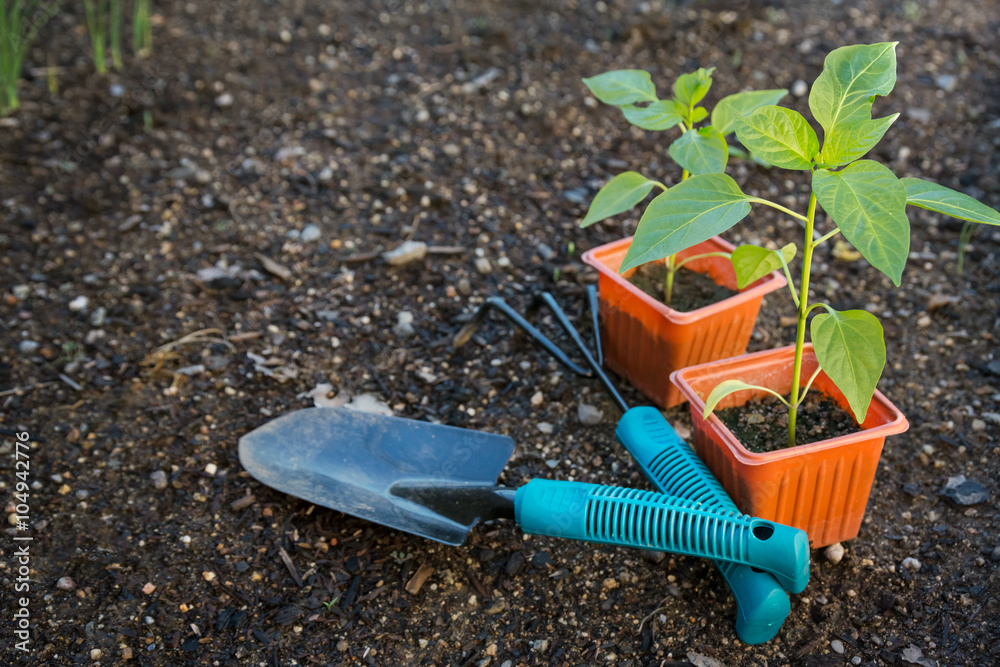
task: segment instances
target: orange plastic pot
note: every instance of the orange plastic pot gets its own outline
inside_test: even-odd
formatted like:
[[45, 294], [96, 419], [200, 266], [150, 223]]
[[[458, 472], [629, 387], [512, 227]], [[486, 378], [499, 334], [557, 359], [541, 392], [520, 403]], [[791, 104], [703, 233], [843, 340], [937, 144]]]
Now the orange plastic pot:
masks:
[[[734, 379], [768, 388], [783, 395], [790, 394], [794, 365], [794, 345], [683, 369], [670, 377], [690, 402], [693, 425], [692, 433], [695, 449], [742, 511], [751, 515], [802, 529], [808, 534], [811, 546], [817, 548], [856, 537], [859, 531], [886, 436], [905, 432], [909, 426], [906, 417], [877, 389], [859, 432], [808, 444], [766, 453], [749, 452], [714, 413], [707, 419], [702, 418], [706, 398], [715, 386], [726, 379]], [[824, 372], [819, 372], [810, 391], [819, 391], [849, 411], [848, 401]], [[764, 396], [763, 391], [745, 390], [731, 394], [720, 402], [716, 410], [742, 405], [752, 398]], [[810, 343], [804, 349], [802, 377], [808, 379], [818, 366]]]
[[[751, 284], [734, 296], [693, 311], [683, 312], [672, 309], [631, 284], [627, 279], [635, 269], [620, 275], [618, 271], [632, 241], [631, 237], [589, 250], [582, 257], [583, 261], [599, 270], [600, 324], [604, 357], [609, 368], [624, 378], [662, 409], [681, 404], [686, 399], [668, 378], [674, 370], [741, 354], [746, 350], [764, 295], [786, 285], [787, 281], [781, 273], [774, 272]], [[707, 275], [720, 285], [737, 290], [736, 275], [728, 258], [711, 257], [692, 261], [685, 268]], [[717, 236], [678, 254], [679, 259], [711, 252], [731, 252], [735, 247]]]

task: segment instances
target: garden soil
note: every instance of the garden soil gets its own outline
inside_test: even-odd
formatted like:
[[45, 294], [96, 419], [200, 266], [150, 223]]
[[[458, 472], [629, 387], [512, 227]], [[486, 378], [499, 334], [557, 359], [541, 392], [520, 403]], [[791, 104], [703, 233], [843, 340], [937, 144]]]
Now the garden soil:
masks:
[[[879, 386], [907, 415], [912, 428], [887, 442], [860, 534], [837, 563], [814, 551], [809, 584], [774, 641], [747, 647], [734, 634], [732, 597], [708, 562], [522, 535], [510, 522], [478, 526], [462, 548], [445, 547], [283, 496], [253, 481], [237, 462], [237, 438], [273, 417], [319, 402], [383, 406], [398, 415], [510, 435], [519, 444], [500, 481], [513, 486], [537, 476], [648, 488], [638, 467], [613, 441], [615, 407], [596, 384], [570, 375], [496, 318], [457, 352], [450, 339], [486, 295], [525, 307], [534, 291], [549, 290], [578, 318], [585, 286], [597, 277], [579, 261], [580, 252], [634, 232], [639, 210], [583, 230], [576, 227], [594, 193], [611, 175], [633, 168], [673, 184], [681, 177], [665, 150], [674, 135], [630, 129], [618, 111], [592, 101], [579, 79], [615, 68], [648, 68], [663, 95], [677, 75], [703, 65], [717, 67], [709, 104], [744, 87], [793, 89], [785, 104], [807, 112], [804, 85], [819, 75], [825, 53], [841, 45], [899, 39], [899, 78], [891, 97], [876, 101], [876, 115], [902, 114], [872, 156], [903, 176], [923, 176], [1000, 206], [1000, 6], [988, 0], [848, 3], [328, 2], [234, 0], [218, 3], [157, 2], [153, 54], [103, 78], [93, 73], [81, 7], [72, 3], [42, 31], [26, 62], [22, 110], [1, 122], [0, 405], [5, 503], [15, 487], [15, 433], [32, 434], [28, 532], [7, 523], [0, 544], [0, 663], [7, 665], [554, 665], [984, 665], [1000, 663], [1000, 241], [996, 228], [978, 230], [960, 276], [955, 269], [961, 223], [913, 210], [910, 260], [901, 286], [826, 243], [813, 267], [813, 299], [877, 313], [885, 327], [889, 362]], [[801, 209], [808, 176], [733, 162], [729, 171], [746, 192]], [[761, 206], [726, 239], [782, 246], [802, 236], [797, 222]], [[767, 297], [750, 349], [771, 349], [793, 341], [791, 296], [782, 290]], [[15, 648], [16, 535], [30, 535], [30, 654]], [[959, 474], [983, 486], [975, 505], [955, 506], [940, 493]], [[391, 266], [379, 255], [408, 239], [428, 246], [409, 263]], [[576, 415], [581, 401], [604, 411], [603, 423], [583, 426]], [[687, 435], [686, 406], [666, 416]], [[51, 61], [60, 90], [48, 93], [45, 66]]]

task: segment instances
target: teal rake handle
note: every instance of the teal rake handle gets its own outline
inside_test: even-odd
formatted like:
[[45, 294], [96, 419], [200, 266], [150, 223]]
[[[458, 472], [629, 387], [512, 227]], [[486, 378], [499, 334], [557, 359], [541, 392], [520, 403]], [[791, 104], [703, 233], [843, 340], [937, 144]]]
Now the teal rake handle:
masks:
[[669, 552], [745, 564], [772, 573], [788, 591], [801, 592], [808, 581], [808, 539], [803, 531], [723, 509], [707, 509], [695, 502], [647, 491], [576, 482], [535, 479], [517, 489], [515, 497], [515, 518], [526, 533]]
[[[630, 453], [653, 484], [664, 494], [695, 501], [707, 508], [716, 508], [736, 512], [737, 508], [721, 485], [690, 447], [681, 439], [659, 411], [651, 407], [636, 407], [625, 413], [616, 427], [616, 438]], [[772, 576], [732, 562], [714, 561], [733, 593], [737, 605], [736, 630], [741, 640], [748, 644], [759, 644], [769, 641], [779, 630], [790, 611], [789, 597]]]

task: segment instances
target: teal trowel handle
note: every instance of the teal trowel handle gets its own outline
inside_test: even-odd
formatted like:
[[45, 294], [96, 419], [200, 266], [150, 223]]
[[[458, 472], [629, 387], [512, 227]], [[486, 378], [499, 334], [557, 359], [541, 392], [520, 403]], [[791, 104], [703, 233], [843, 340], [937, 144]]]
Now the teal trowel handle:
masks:
[[804, 531], [721, 509], [706, 509], [696, 502], [647, 491], [575, 482], [534, 479], [517, 489], [515, 499], [515, 518], [526, 533], [671, 552], [744, 564], [772, 573], [786, 589], [797, 593], [803, 590], [808, 580], [808, 540]]
[[[659, 411], [651, 407], [638, 407], [630, 410], [622, 417], [616, 429], [616, 438], [632, 455], [646, 475], [661, 493], [699, 502], [705, 507], [737, 511], [736, 506], [721, 485], [691, 448], [681, 439]], [[741, 640], [749, 644], [759, 644], [770, 640], [777, 633], [790, 611], [789, 597], [772, 576], [735, 563], [716, 561], [716, 565], [732, 590], [737, 606], [736, 631]]]

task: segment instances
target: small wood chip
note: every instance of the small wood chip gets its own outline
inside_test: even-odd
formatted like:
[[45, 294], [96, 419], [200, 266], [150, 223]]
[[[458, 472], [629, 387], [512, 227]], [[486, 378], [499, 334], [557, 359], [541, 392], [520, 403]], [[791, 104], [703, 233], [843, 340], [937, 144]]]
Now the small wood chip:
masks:
[[82, 387], [77, 383], [67, 376], [67, 375], [60, 373], [58, 377], [66, 384], [72, 388], [77, 391], [81, 391]]
[[434, 572], [434, 568], [428, 565], [422, 565], [406, 584], [404, 589], [411, 594], [417, 594], [426, 581]]
[[334, 261], [347, 264], [356, 263], [364, 263], [376, 259], [381, 253], [381, 251], [371, 251], [369, 252], [359, 253], [351, 255], [343, 255], [334, 258]]
[[301, 578], [295, 566], [290, 557], [283, 547], [279, 547], [279, 556], [286, 566], [294, 580], [300, 589], [303, 585]]
[[255, 257], [261, 262], [266, 271], [287, 282], [292, 277], [292, 273], [289, 269], [266, 256], [260, 253], [255, 253]]
[[234, 334], [228, 337], [228, 341], [240, 341], [253, 340], [259, 338], [263, 335], [263, 332], [257, 331], [249, 331], [247, 332]]
[[255, 502], [255, 496], [251, 494], [252, 495], [246, 495], [234, 501], [230, 504], [231, 509], [236, 510], [240, 510], [245, 508], [249, 506]]
[[138, 215], [133, 215], [129, 217], [118, 226], [118, 232], [127, 232], [131, 230], [137, 226], [142, 220], [142, 216]]
[[446, 255], [458, 255], [466, 252], [466, 248], [461, 246], [430, 246], [426, 249], [428, 254]]

